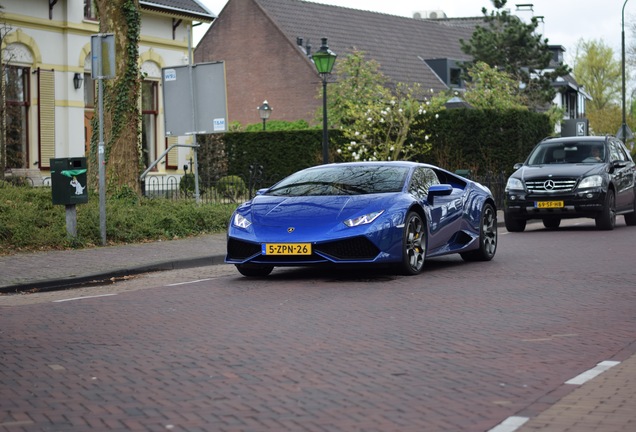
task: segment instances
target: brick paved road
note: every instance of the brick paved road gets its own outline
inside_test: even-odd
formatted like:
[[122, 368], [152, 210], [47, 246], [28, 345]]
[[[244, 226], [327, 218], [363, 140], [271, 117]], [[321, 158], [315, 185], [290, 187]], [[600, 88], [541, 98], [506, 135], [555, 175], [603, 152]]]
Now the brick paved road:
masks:
[[[424, 274], [409, 278], [369, 272], [313, 272], [305, 270], [276, 270], [268, 280], [247, 280], [226, 266], [158, 274], [109, 287], [42, 294], [25, 301], [19, 296], [0, 298], [0, 384], [0, 431], [64, 430], [311, 431], [485, 431], [512, 415], [535, 415], [572, 390], [562, 383], [604, 360], [624, 360], [634, 353], [636, 328], [634, 276], [630, 257], [635, 231], [624, 226], [610, 233], [581, 228], [553, 233], [545, 231], [501, 236], [499, 253], [493, 263], [463, 263], [458, 257], [430, 261]], [[88, 294], [108, 296], [61, 302], [52, 301]], [[205, 279], [191, 284], [165, 286], [171, 282]]]

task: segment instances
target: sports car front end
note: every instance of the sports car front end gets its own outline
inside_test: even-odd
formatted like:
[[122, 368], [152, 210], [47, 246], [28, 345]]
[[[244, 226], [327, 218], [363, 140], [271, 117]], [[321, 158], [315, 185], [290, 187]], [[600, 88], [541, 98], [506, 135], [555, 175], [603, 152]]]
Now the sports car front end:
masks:
[[404, 219], [404, 201], [409, 198], [399, 193], [341, 196], [284, 197], [260, 195], [239, 207], [232, 217], [228, 229], [228, 251], [226, 262], [236, 264], [250, 264], [283, 266], [324, 263], [356, 263], [393, 262], [401, 260], [401, 247], [402, 231], [399, 225]]

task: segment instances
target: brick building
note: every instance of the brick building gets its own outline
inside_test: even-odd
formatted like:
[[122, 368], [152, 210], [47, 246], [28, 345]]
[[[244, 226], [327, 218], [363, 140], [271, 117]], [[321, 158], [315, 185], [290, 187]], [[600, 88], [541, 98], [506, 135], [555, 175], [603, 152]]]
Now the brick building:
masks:
[[461, 50], [459, 40], [470, 38], [480, 18], [440, 19], [416, 19], [295, 0], [230, 0], [195, 49], [195, 63], [224, 60], [226, 67], [228, 122], [237, 121], [244, 125], [259, 122], [257, 107], [266, 99], [273, 108], [271, 119], [294, 121], [302, 118], [313, 123], [316, 111], [321, 105], [320, 94], [321, 80], [310, 58], [311, 53], [319, 50], [321, 38], [326, 37], [330, 48], [342, 58], [357, 48], [380, 63], [382, 72], [393, 82], [419, 83], [436, 91], [461, 86], [457, 62], [470, 59]]

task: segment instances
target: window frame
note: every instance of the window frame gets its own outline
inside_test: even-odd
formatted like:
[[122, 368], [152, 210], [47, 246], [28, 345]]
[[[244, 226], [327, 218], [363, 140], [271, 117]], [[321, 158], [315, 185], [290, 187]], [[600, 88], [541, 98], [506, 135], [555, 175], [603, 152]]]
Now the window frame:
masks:
[[92, 21], [99, 21], [99, 18], [97, 12], [97, 8], [94, 0], [84, 0], [84, 19]]
[[[142, 128], [142, 151], [143, 163], [146, 168], [156, 159], [158, 146], [158, 126], [159, 106], [158, 102], [159, 92], [159, 82], [155, 80], [142, 80], [141, 91], [141, 106]], [[149, 107], [145, 104], [147, 102], [144, 91], [146, 85], [151, 85], [151, 98]], [[149, 119], [152, 130], [147, 131], [147, 119]], [[147, 141], [148, 136], [147, 132], [149, 132], [151, 142]], [[156, 171], [156, 166], [151, 170]]]
[[[31, 67], [25, 66], [3, 64], [4, 69], [5, 91], [5, 107], [7, 115], [6, 133], [9, 134], [9, 123], [8, 125], [9, 112], [18, 107], [20, 113], [21, 123], [20, 137], [22, 150], [24, 154], [21, 161], [22, 165], [18, 167], [10, 165], [9, 151], [10, 141], [8, 136], [5, 137], [7, 154], [6, 163], [6, 168], [22, 169], [29, 168], [29, 121], [30, 103]], [[12, 96], [7, 89], [11, 87], [9, 81], [11, 77], [10, 71], [21, 71], [21, 97], [13, 99], [9, 97]]]

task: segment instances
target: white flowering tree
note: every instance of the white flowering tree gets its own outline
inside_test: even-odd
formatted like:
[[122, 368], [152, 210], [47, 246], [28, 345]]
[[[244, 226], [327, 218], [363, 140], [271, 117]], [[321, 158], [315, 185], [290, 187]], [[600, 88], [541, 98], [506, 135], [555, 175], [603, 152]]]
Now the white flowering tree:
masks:
[[427, 98], [420, 86], [398, 83], [392, 90], [386, 79], [379, 70], [379, 64], [374, 61], [365, 61], [363, 52], [355, 51], [335, 65], [338, 82], [331, 86], [329, 117], [330, 123], [343, 131], [349, 143], [337, 149], [341, 159], [347, 161], [406, 160], [428, 152], [431, 146], [421, 124], [428, 106]]

